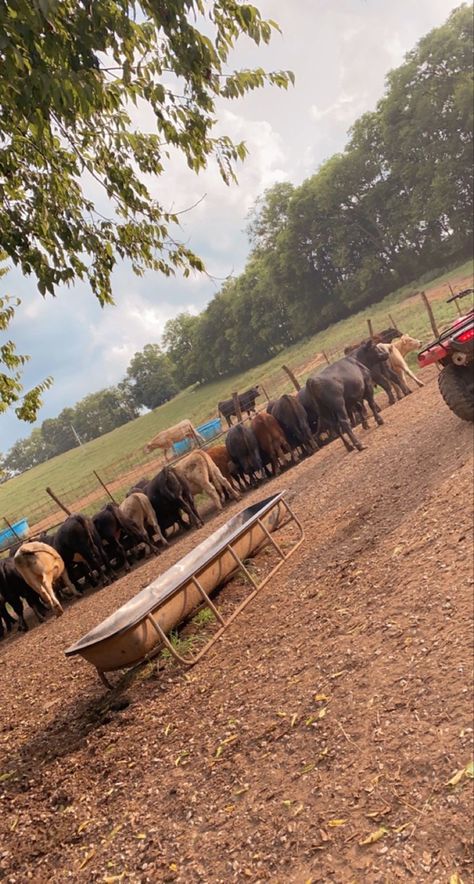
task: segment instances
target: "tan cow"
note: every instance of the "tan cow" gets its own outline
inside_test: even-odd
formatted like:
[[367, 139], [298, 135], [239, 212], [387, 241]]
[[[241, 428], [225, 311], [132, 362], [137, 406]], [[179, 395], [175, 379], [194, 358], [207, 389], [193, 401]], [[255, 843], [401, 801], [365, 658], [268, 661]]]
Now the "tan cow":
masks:
[[405, 361], [404, 356], [413, 351], [419, 350], [422, 346], [422, 341], [412, 338], [410, 335], [404, 334], [400, 338], [394, 339], [390, 344], [385, 344], [381, 343], [377, 345], [380, 349], [384, 349], [389, 355], [389, 362], [391, 367], [399, 376], [403, 383], [407, 383], [406, 375], [412, 378], [421, 388], [424, 384], [411, 370]]
[[236, 500], [240, 499], [240, 495], [232, 486], [205, 451], [195, 451], [173, 464], [173, 470], [178, 476], [186, 481], [193, 496], [200, 493], [205, 493], [210, 497], [218, 510], [222, 510], [221, 496], [226, 492]]
[[168, 460], [167, 452], [175, 442], [179, 442], [185, 439], [189, 439], [197, 443], [205, 443], [204, 439], [196, 430], [189, 419], [186, 419], [173, 426], [160, 432], [147, 443], [144, 447], [144, 451], [148, 453], [158, 448], [163, 450], [165, 455], [165, 459]]
[[162, 543], [167, 546], [168, 542], [162, 533], [156, 518], [155, 512], [146, 494], [139, 492], [131, 492], [119, 506], [120, 511], [138, 527], [143, 534], [150, 534], [150, 530], [154, 535], [158, 535]]
[[48, 544], [37, 541], [30, 541], [21, 545], [14, 556], [14, 563], [17, 570], [26, 583], [37, 593], [45, 604], [54, 610], [55, 615], [59, 616], [63, 613], [63, 609], [54, 591], [53, 585], [60, 577], [72, 594], [79, 596], [80, 594], [69, 579], [63, 560], [57, 551]]

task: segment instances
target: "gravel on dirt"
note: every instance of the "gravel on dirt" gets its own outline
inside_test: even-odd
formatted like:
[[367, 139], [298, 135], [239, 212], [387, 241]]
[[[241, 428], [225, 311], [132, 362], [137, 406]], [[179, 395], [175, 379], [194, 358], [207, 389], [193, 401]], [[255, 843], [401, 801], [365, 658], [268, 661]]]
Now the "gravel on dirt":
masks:
[[[385, 426], [359, 432], [368, 448], [348, 454], [338, 441], [232, 505], [114, 584], [69, 605], [62, 619], [49, 621], [0, 644], [0, 880], [7, 882], [194, 882], [267, 881], [300, 884], [322, 882], [448, 882], [455, 873], [465, 884], [472, 879], [472, 761], [473, 721], [472, 426], [460, 421], [445, 408], [437, 388], [435, 369], [422, 373], [427, 385], [383, 413]], [[112, 674], [116, 688], [107, 694], [92, 668], [79, 658], [65, 659], [64, 649], [149, 582], [243, 506], [285, 487], [307, 534], [303, 545], [196, 668], [186, 671], [160, 658], [127, 675]], [[246, 588], [236, 579], [223, 590], [219, 603], [230, 605]], [[256, 569], [265, 567], [264, 552], [253, 561]]]

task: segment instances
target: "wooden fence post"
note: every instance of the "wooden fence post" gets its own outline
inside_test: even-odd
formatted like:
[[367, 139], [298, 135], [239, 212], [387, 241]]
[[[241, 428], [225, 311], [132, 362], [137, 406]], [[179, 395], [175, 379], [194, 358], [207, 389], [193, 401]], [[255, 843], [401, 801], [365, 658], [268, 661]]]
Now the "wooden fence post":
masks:
[[268, 401], [270, 401], [268, 394], [264, 386], [263, 387], [263, 383], [259, 382], [258, 386], [260, 387], [268, 403]]
[[104, 489], [114, 504], [117, 504], [117, 502], [109, 490], [107, 486], [102, 480], [98, 474], [94, 469], [93, 472], [97, 479]]
[[232, 396], [235, 412], [238, 422], [242, 422], [242, 419], [243, 421], [238, 392], [234, 392], [233, 391]]
[[396, 329], [397, 327], [395, 321], [390, 313], [388, 313], [389, 318], [391, 325], [392, 328]]
[[369, 335], [372, 339], [374, 335], [372, 321], [371, 319], [367, 319], [367, 322], [369, 331]]
[[282, 368], [288, 376], [292, 382], [294, 386], [297, 391], [301, 390], [301, 386], [298, 381], [293, 372], [288, 366], [282, 364]]
[[454, 298], [454, 303], [456, 307], [457, 311], [459, 315], [462, 315], [462, 310], [460, 305], [458, 301], [454, 296], [454, 291], [450, 283], [448, 283], [448, 286], [450, 290], [452, 298]]
[[45, 490], [49, 495], [57, 504], [67, 515], [71, 515], [71, 511], [64, 505], [54, 493], [50, 487], [48, 486]]
[[421, 291], [420, 294], [426, 308], [430, 321], [431, 327], [435, 336], [435, 337], [439, 337], [439, 331], [435, 319], [432, 308], [424, 291]]
[[324, 358], [328, 365], [330, 365], [331, 364], [329, 359], [325, 351], [322, 351], [322, 354]]

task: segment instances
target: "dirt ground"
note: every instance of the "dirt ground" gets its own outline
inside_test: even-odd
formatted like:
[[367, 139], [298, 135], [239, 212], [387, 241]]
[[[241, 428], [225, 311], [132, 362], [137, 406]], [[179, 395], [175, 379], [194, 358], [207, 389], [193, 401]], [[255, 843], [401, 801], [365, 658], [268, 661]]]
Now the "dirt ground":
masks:
[[[279, 884], [330, 882], [443, 882], [472, 880], [472, 641], [473, 637], [472, 426], [459, 421], [441, 402], [434, 369], [424, 372], [426, 386], [384, 413], [385, 426], [362, 434], [368, 448], [348, 454], [338, 441], [246, 497], [244, 505], [286, 487], [307, 534], [304, 544], [197, 667], [186, 672], [159, 659], [124, 679], [111, 675], [119, 686], [107, 695], [92, 668], [79, 658], [65, 659], [63, 650], [242, 507], [237, 503], [113, 585], [71, 604], [59, 621], [52, 620], [0, 645], [0, 879], [9, 882], [191, 882], [270, 881]], [[222, 605], [239, 595], [243, 586], [237, 580], [222, 592]], [[266, 556], [261, 552], [253, 566], [264, 570]]]

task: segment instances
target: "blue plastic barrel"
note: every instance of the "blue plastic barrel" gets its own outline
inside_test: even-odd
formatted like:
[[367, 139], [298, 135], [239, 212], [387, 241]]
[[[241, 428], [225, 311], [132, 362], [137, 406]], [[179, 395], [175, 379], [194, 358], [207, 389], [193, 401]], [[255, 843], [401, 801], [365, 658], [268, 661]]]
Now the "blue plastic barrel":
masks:
[[217, 435], [221, 432], [221, 422], [219, 418], [208, 421], [204, 424], [197, 427], [197, 430], [206, 440], [211, 439]]
[[0, 551], [12, 545], [18, 538], [25, 539], [28, 537], [29, 531], [29, 527], [27, 519], [22, 519], [12, 525], [12, 529], [8, 528], [1, 532], [0, 533]]
[[192, 446], [191, 441], [188, 437], [182, 440], [172, 444], [172, 448], [175, 455], [181, 455], [185, 453], [190, 450]]
[[[221, 432], [221, 422], [219, 418], [209, 421], [197, 427], [196, 430], [205, 440], [209, 440], [213, 438]], [[182, 455], [191, 450], [193, 446], [192, 441], [188, 438], [173, 443], [172, 450], [176, 456]]]

